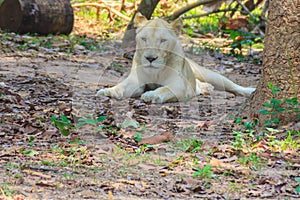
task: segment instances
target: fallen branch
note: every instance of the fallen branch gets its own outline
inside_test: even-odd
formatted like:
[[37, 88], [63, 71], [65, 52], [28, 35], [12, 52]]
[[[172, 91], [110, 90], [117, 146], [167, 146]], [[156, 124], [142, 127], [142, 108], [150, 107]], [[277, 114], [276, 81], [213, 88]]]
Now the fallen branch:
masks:
[[[108, 6], [109, 5], [105, 5], [97, 3], [79, 3], [72, 5], [73, 8], [84, 7], [89, 6], [96, 7], [97, 9], [97, 14], [98, 12], [98, 10], [101, 8], [108, 10], [109, 14], [111, 12], [118, 16], [127, 21], [130, 21], [130, 18], [124, 15], [120, 12], [117, 10], [113, 8]], [[98, 16], [98, 14], [96, 15]]]
[[219, 9], [217, 10], [202, 14], [194, 15], [193, 15], [182, 17], [182, 19], [185, 19], [198, 18], [210, 15], [215, 13], [226, 12], [237, 11], [237, 9], [233, 8], [229, 8], [227, 9], [219, 10]]
[[167, 18], [172, 21], [176, 19], [186, 12], [192, 9], [201, 5], [203, 5], [214, 2], [219, 1], [217, 0], [199, 0], [195, 2], [187, 5], [187, 6], [181, 8], [176, 11], [169, 17]]

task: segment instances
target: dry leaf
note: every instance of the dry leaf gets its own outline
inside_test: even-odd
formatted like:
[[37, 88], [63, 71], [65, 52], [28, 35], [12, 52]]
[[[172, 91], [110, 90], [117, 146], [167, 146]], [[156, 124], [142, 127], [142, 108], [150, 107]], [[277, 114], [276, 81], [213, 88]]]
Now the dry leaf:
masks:
[[160, 134], [161, 135], [156, 135], [149, 137], [145, 138], [141, 138], [143, 139], [139, 142], [140, 145], [147, 144], [159, 144], [164, 142], [168, 142], [174, 139], [174, 133], [170, 131], [166, 131]]

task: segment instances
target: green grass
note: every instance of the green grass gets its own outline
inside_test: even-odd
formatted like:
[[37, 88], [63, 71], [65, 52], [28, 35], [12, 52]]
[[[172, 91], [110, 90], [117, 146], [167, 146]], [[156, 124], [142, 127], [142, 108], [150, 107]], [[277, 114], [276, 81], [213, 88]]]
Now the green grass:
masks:
[[98, 41], [97, 39], [74, 35], [56, 35], [40, 36], [33, 34], [17, 35], [13, 33], [4, 33], [6, 32], [0, 34], [0, 46], [2, 43], [2, 41], [8, 42], [11, 44], [8, 46], [3, 46], [2, 49], [6, 52], [18, 50], [23, 51], [31, 50], [39, 52], [41, 48], [51, 49], [53, 51], [58, 51], [68, 53], [74, 52], [79, 50], [77, 47], [80, 46], [80, 52], [81, 51], [89, 50], [92, 51], [104, 51], [106, 46], [105, 41]]
[[12, 185], [6, 183], [2, 183], [1, 185], [0, 183], [0, 187], [1, 191], [5, 194], [4, 195], [8, 196], [8, 197], [13, 195], [14, 189], [13, 190], [10, 186]]

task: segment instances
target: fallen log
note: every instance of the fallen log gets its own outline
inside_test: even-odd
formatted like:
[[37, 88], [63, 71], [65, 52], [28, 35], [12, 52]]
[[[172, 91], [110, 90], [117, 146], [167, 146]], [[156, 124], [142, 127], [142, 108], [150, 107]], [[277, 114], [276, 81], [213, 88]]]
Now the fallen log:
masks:
[[74, 19], [73, 10], [69, 0], [28, 0], [4, 0], [0, 6], [0, 29], [20, 33], [36, 33], [44, 35], [51, 34], [68, 34], [72, 31]]

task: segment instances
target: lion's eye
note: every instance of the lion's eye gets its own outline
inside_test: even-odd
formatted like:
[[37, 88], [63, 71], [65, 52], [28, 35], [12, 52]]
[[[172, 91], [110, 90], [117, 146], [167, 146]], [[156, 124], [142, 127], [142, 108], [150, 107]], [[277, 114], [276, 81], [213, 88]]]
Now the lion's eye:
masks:
[[167, 39], [161, 39], [160, 42], [163, 43], [167, 41]]
[[140, 39], [145, 42], [147, 41], [147, 38], [143, 37]]

